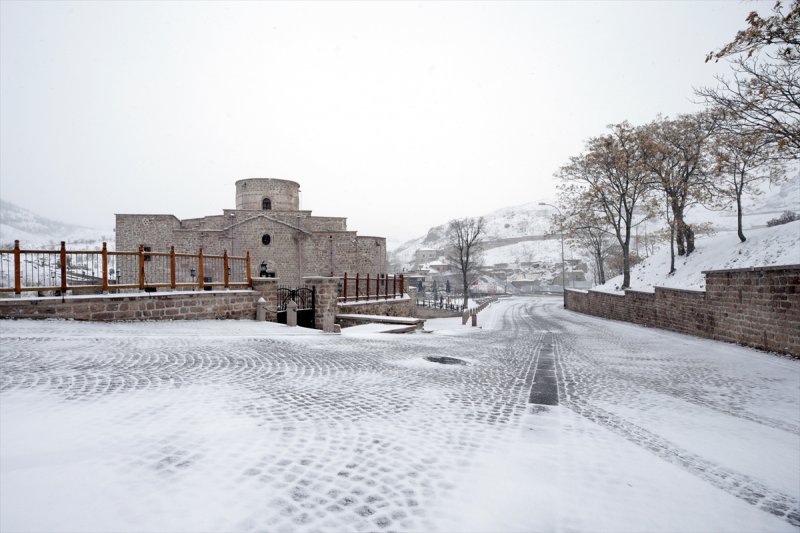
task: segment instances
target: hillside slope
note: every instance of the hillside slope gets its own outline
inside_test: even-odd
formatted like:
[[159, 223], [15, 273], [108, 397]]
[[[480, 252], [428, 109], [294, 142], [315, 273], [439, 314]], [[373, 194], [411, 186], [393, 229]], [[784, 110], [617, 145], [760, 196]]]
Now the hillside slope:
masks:
[[[762, 194], [746, 198], [743, 225], [748, 241], [739, 246], [736, 234], [736, 215], [734, 210], [713, 211], [697, 206], [688, 211], [687, 219], [690, 223], [703, 225], [712, 235], [703, 234], [697, 238], [698, 252], [688, 259], [680, 258], [676, 261], [677, 274], [667, 277], [669, 254], [668, 243], [662, 242], [653, 255], [634, 268], [635, 287], [649, 290], [654, 285], [700, 288], [705, 284], [700, 270], [761, 266], [791, 263], [800, 263], [797, 240], [793, 241], [792, 229], [780, 228], [771, 233], [766, 227], [767, 221], [788, 210], [800, 213], [800, 172], [795, 170], [789, 180], [778, 186], [765, 188]], [[484, 265], [507, 265], [517, 272], [511, 279], [530, 278], [522, 264], [533, 262], [552, 267], [561, 263], [561, 250], [559, 234], [551, 229], [552, 208], [533, 202], [499, 210], [483, 215], [487, 223], [486, 250], [483, 255]], [[426, 235], [405, 243], [390, 253], [390, 261], [398, 269], [413, 270], [415, 250], [428, 249], [443, 251], [446, 246], [446, 223], [429, 229]], [[571, 247], [568, 239], [564, 253], [568, 265], [572, 259], [590, 262], [584, 250]], [[665, 221], [655, 220], [639, 228], [639, 232], [664, 232]], [[612, 279], [603, 286], [603, 290], [614, 290], [622, 284], [620, 277]], [[549, 268], [557, 274], [558, 269]], [[443, 260], [441, 254], [437, 261]]]
[[19, 240], [23, 248], [49, 248], [58, 247], [62, 240], [70, 244], [80, 244], [93, 247], [98, 246], [105, 240], [113, 250], [114, 233], [110, 230], [104, 230], [65, 223], [47, 218], [10, 202], [0, 200], [0, 248], [7, 249], [13, 248], [14, 240]]
[[[779, 226], [753, 229], [747, 231], [747, 241], [740, 242], [735, 232], [726, 231], [712, 236], [698, 238], [696, 251], [688, 257], [675, 257], [675, 274], [669, 275], [670, 254], [669, 247], [665, 246], [631, 269], [631, 289], [653, 291], [656, 286], [695, 290], [705, 290], [705, 277], [703, 271], [782, 265], [800, 265], [800, 220]], [[594, 290], [617, 292], [623, 281], [620, 274]]]
[[[547, 261], [560, 259], [560, 244], [557, 255], [551, 257], [550, 247], [545, 241], [545, 237], [559, 239], [549, 234], [553, 209], [532, 202], [503, 208], [481, 216], [485, 219], [486, 264], [505, 263], [533, 260]], [[400, 267], [412, 268], [414, 263], [414, 254], [419, 249], [442, 250], [447, 246], [447, 228], [449, 224], [445, 223], [431, 228], [425, 235], [402, 244], [390, 253], [390, 262]], [[546, 251], [547, 257], [541, 256]]]

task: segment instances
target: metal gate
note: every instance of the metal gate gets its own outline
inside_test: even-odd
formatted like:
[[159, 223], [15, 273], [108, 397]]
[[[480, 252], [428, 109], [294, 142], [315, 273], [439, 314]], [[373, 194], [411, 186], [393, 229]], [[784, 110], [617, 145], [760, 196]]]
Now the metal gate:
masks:
[[277, 323], [287, 324], [287, 305], [290, 300], [297, 304], [297, 325], [301, 327], [311, 328], [315, 328], [315, 317], [316, 295], [315, 287], [303, 287], [294, 289], [287, 287], [279, 287], [277, 290]]

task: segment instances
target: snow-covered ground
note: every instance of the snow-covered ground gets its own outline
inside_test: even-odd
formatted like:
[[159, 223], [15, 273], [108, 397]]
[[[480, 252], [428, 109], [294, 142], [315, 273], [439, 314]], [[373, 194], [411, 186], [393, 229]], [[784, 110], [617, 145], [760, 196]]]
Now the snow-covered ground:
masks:
[[[669, 276], [670, 252], [668, 247], [663, 247], [653, 255], [631, 268], [631, 278], [630, 289], [653, 291], [655, 286], [697, 290], [705, 290], [705, 278], [702, 271], [783, 265], [800, 265], [800, 220], [778, 226], [747, 230], [745, 234], [747, 240], [742, 243], [735, 232], [728, 231], [696, 239], [696, 251], [688, 256], [675, 256], [675, 273]], [[613, 292], [618, 291], [623, 282], [620, 275], [593, 289]]]
[[[737, 346], [565, 312], [559, 298], [502, 299], [479, 314], [479, 327], [461, 326], [459, 318], [428, 320], [425, 332], [407, 335], [380, 334], [361, 327], [337, 336], [274, 324], [239, 321], [128, 323], [86, 323], [62, 321], [0, 321], [0, 529], [5, 531], [797, 531], [800, 519], [800, 362]], [[540, 387], [547, 373], [545, 353], [553, 353], [559, 405], [529, 405], [530, 390]], [[425, 356], [460, 357], [467, 365], [441, 365]]]

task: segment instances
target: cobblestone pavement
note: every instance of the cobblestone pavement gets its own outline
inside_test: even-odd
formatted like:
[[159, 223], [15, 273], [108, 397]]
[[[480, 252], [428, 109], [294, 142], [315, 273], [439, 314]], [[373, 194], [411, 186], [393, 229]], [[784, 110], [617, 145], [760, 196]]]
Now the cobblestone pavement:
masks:
[[[587, 461], [592, 435], [600, 435], [610, 451], [634, 450], [657, 471], [666, 469], [702, 494], [711, 494], [738, 525], [785, 529], [800, 525], [800, 458], [800, 363], [742, 348], [570, 314], [555, 299], [515, 299], [495, 304], [481, 314], [483, 330], [443, 329], [432, 334], [337, 336], [276, 326], [241, 322], [118, 324], [19, 321], [0, 323], [0, 529], [52, 531], [383, 531], [592, 529], [593, 517], [545, 508], [546, 499], [525, 498], [512, 510], [508, 499], [494, 506], [476, 490], [497, 472], [518, 464], [520, 473], [551, 470], [559, 476], [514, 485], [517, 493], [545, 494], [550, 483], [563, 502], [594, 489], [596, 499], [609, 491], [596, 476], [612, 481], [621, 474]], [[554, 362], [558, 406], [531, 405], [542, 378]], [[608, 520], [610, 530], [648, 522], [626, 520], [624, 509]], [[425, 360], [432, 355], [462, 358], [468, 365], [444, 365]], [[678, 520], [661, 526], [668, 531], [697, 524]], [[654, 494], [665, 494], [657, 479], [650, 480]], [[483, 507], [484, 523], [477, 519], [475, 507]], [[551, 359], [536, 366], [541, 352]], [[686, 505], [676, 494], [674, 507]]]

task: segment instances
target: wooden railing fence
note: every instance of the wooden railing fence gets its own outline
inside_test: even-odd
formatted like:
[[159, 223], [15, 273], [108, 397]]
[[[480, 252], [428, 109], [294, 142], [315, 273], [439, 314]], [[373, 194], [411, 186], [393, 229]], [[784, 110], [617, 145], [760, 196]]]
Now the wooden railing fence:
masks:
[[229, 256], [225, 250], [222, 255], [205, 255], [201, 247], [197, 254], [176, 253], [173, 245], [168, 252], [151, 252], [141, 244], [138, 251], [109, 251], [104, 241], [101, 250], [68, 250], [63, 240], [59, 250], [22, 250], [17, 239], [13, 250], [0, 250], [0, 293], [14, 293], [18, 295], [25, 291], [58, 291], [62, 294], [74, 289], [99, 290], [106, 292], [128, 289], [137, 289], [143, 291], [153, 291], [159, 288], [204, 290], [215, 287], [234, 288], [252, 288], [252, 280], [249, 251], [244, 257]]
[[339, 289], [339, 301], [343, 302], [365, 300], [390, 299], [399, 298], [403, 296], [405, 292], [405, 280], [403, 275], [378, 274], [373, 276], [356, 274], [352, 277], [345, 273], [341, 278]]

